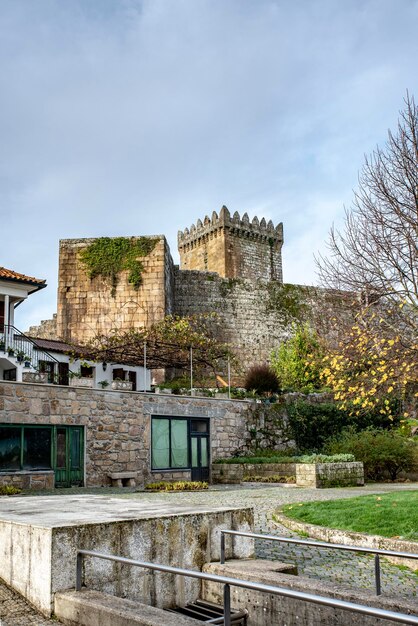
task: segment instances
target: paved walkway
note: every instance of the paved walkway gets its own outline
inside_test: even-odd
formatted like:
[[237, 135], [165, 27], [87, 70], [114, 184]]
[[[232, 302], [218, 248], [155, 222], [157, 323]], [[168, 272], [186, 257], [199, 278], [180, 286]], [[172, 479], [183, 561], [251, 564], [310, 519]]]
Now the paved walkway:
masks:
[[[50, 491], [47, 495], [85, 495], [87, 500], [90, 495], [109, 495], [125, 499], [139, 500], [150, 505], [169, 505], [254, 506], [256, 531], [288, 536], [297, 536], [287, 529], [272, 522], [272, 514], [279, 507], [288, 503], [335, 499], [406, 489], [418, 489], [418, 484], [385, 484], [383, 485], [370, 485], [363, 488], [318, 490], [287, 487], [255, 486], [215, 486], [206, 492], [174, 493], [141, 493], [126, 489], [99, 488], [95, 489], [65, 489]], [[332, 550], [316, 549], [263, 542], [256, 542], [256, 556], [288, 562], [296, 562], [300, 573], [314, 578], [340, 583], [342, 587], [351, 587], [374, 590], [374, 577], [373, 560], [369, 557]], [[20, 597], [5, 586], [0, 584], [0, 626], [41, 626], [59, 623], [55, 620], [48, 620], [40, 616]], [[411, 599], [417, 596], [418, 576], [409, 570], [403, 570], [382, 560], [382, 594], [401, 596]]]

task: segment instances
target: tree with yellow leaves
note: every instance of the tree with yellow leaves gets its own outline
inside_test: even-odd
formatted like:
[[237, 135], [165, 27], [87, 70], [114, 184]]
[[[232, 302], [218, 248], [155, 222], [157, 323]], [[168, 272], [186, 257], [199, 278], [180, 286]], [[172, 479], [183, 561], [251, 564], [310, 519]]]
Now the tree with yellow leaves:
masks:
[[325, 286], [351, 295], [356, 324], [347, 326], [347, 317], [335, 320], [339, 341], [330, 349], [322, 371], [323, 382], [331, 387], [343, 407], [352, 406], [352, 410], [360, 412], [378, 407], [382, 413], [391, 414], [391, 398], [404, 398], [408, 388], [418, 382], [418, 108], [413, 98], [407, 94], [404, 108], [401, 112], [396, 133], [390, 132], [384, 150], [378, 147], [365, 162], [359, 178], [359, 188], [354, 197], [353, 206], [346, 211], [344, 227], [341, 231], [332, 228], [328, 245], [330, 256], [320, 256], [317, 260], [321, 282]]

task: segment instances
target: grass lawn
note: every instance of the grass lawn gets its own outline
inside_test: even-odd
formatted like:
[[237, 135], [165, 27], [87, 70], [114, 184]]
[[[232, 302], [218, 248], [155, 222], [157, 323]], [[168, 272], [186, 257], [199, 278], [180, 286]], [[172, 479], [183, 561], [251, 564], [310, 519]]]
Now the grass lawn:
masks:
[[289, 517], [303, 522], [345, 530], [418, 541], [418, 490], [393, 492], [385, 494], [364, 496], [346, 499], [321, 502], [312, 502], [300, 504], [294, 504], [283, 507], [283, 513]]

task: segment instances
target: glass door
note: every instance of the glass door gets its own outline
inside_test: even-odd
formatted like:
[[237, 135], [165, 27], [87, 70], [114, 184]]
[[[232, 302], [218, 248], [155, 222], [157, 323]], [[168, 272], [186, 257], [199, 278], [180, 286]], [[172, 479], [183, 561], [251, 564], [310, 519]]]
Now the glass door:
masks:
[[191, 440], [191, 481], [209, 481], [209, 459], [210, 455], [209, 444], [209, 420], [202, 419], [191, 420], [190, 442]]

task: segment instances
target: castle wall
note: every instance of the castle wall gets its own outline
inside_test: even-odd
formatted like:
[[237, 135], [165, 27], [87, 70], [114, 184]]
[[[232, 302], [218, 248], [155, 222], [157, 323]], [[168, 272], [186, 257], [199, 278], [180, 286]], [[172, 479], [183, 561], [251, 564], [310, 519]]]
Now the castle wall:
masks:
[[156, 244], [153, 250], [146, 256], [141, 258], [144, 268], [142, 275], [143, 282], [138, 289], [128, 282], [128, 271], [123, 271], [119, 274], [114, 296], [112, 296], [110, 281], [100, 276], [90, 279], [87, 271], [79, 256], [81, 250], [85, 249], [95, 239], [72, 239], [60, 241], [57, 324], [57, 336], [65, 341], [84, 343], [99, 333], [107, 333], [114, 328], [121, 330], [147, 326], [163, 318], [173, 307], [173, 296], [172, 262], [168, 244], [163, 236], [155, 236]]
[[264, 218], [260, 221], [255, 217], [251, 222], [246, 213], [241, 217], [236, 211], [232, 217], [226, 207], [222, 207], [220, 214], [213, 212], [211, 220], [207, 215], [203, 222], [198, 219], [197, 224], [178, 232], [178, 245], [180, 257], [180, 269], [185, 270], [195, 270], [217, 272], [221, 277], [283, 281], [281, 251], [283, 243], [283, 227], [281, 223], [275, 227], [270, 220], [267, 224]]
[[183, 316], [216, 312], [218, 317], [216, 324], [217, 337], [222, 341], [228, 343], [239, 357], [241, 369], [244, 373], [251, 365], [269, 362], [271, 351], [292, 334], [292, 322], [310, 319], [318, 311], [325, 296], [324, 292], [313, 288], [295, 285], [281, 285], [275, 282], [222, 278], [213, 273], [196, 271], [185, 271], [177, 270], [175, 276], [175, 290], [176, 314]]

